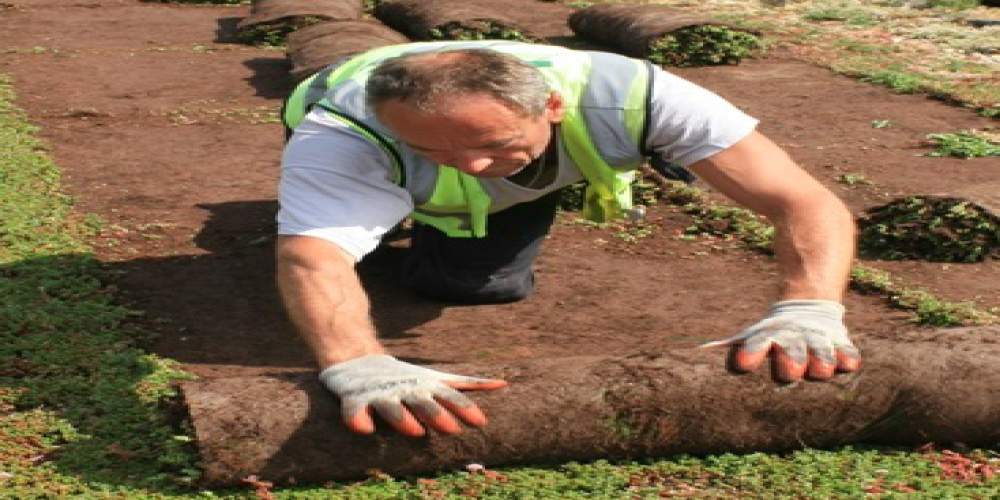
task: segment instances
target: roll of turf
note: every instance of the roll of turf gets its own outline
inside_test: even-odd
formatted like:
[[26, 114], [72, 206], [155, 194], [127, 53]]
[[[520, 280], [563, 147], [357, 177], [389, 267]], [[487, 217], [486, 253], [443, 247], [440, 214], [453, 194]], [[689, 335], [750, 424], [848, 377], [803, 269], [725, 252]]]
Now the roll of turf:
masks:
[[650, 59], [657, 63], [678, 66], [688, 66], [737, 63], [751, 52], [758, 44], [756, 35], [710, 17], [689, 13], [658, 4], [600, 4], [577, 11], [569, 19], [570, 28], [581, 38], [607, 46], [626, 55]]
[[1000, 327], [906, 331], [893, 338], [858, 338], [866, 362], [859, 373], [838, 375], [833, 381], [775, 385], [764, 372], [735, 376], [724, 373], [720, 352], [690, 349], [619, 358], [587, 357], [531, 360], [503, 366], [449, 365], [441, 368], [450, 372], [504, 378], [511, 384], [503, 390], [471, 394], [491, 420], [483, 429], [468, 429], [459, 436], [430, 435], [412, 439], [393, 433], [383, 422], [375, 435], [354, 435], [341, 424], [338, 402], [308, 373], [268, 377], [224, 378], [185, 383], [182, 388], [205, 469], [204, 481], [210, 485], [231, 485], [250, 474], [279, 483], [358, 479], [375, 469], [394, 475], [427, 474], [480, 462], [489, 466], [557, 463], [574, 460], [652, 457], [683, 453], [774, 451], [811, 447], [827, 447], [859, 442], [905, 445], [958, 442], [991, 446], [1000, 441]]
[[[497, 4], [490, 0], [387, 0], [379, 3], [375, 10], [375, 16], [385, 24], [415, 40], [471, 40], [496, 39], [533, 42], [540, 38], [521, 27], [512, 17], [505, 14]], [[524, 0], [524, 9], [531, 9], [535, 0]], [[511, 2], [505, 2], [502, 8], [511, 9]]]
[[288, 36], [286, 53], [292, 64], [291, 74], [294, 79], [301, 80], [320, 70], [324, 67], [341, 59], [377, 47], [405, 43], [409, 41], [405, 36], [377, 22], [369, 21], [331, 21], [313, 25], [294, 32]]
[[287, 34], [303, 27], [327, 20], [359, 20], [363, 11], [361, 0], [254, 0], [251, 6], [251, 14], [240, 21], [237, 25], [237, 37], [242, 41], [249, 43], [267, 43], [273, 45], [283, 43]]

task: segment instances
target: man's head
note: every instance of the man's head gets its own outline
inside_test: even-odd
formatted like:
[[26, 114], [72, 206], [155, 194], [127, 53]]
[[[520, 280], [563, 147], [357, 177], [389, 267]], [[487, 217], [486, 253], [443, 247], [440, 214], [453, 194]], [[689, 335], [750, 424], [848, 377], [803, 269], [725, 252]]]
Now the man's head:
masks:
[[368, 101], [381, 121], [414, 150], [436, 162], [453, 166], [469, 174], [490, 177], [508, 176], [518, 171], [544, 152], [551, 135], [551, 125], [563, 118], [563, 102], [558, 94], [551, 91], [538, 70], [514, 57], [491, 50], [469, 49], [442, 52], [413, 54], [389, 59], [376, 68], [369, 78], [366, 89]]

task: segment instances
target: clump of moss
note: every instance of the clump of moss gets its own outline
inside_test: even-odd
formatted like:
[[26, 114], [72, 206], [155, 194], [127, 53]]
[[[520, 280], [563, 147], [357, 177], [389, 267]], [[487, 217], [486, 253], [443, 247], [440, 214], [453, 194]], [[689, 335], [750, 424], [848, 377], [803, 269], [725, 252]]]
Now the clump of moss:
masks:
[[737, 64], [761, 45], [758, 37], [750, 33], [721, 26], [704, 25], [681, 29], [655, 39], [650, 43], [648, 59], [657, 64], [682, 67], [727, 64]]
[[236, 35], [237, 40], [243, 43], [254, 45], [273, 46], [282, 46], [286, 44], [287, 35], [299, 29], [324, 21], [326, 19], [315, 16], [298, 16], [280, 20], [275, 22], [259, 24], [240, 30]]
[[915, 259], [942, 262], [980, 262], [988, 257], [1000, 258], [1000, 218], [981, 207], [967, 200], [949, 197], [914, 196], [898, 200], [870, 211], [859, 220], [860, 234], [860, 252], [864, 257], [891, 260]]
[[438, 26], [430, 30], [431, 38], [437, 40], [505, 40], [534, 43], [536, 40], [517, 29], [491, 20], [477, 20], [472, 22], [453, 21]]

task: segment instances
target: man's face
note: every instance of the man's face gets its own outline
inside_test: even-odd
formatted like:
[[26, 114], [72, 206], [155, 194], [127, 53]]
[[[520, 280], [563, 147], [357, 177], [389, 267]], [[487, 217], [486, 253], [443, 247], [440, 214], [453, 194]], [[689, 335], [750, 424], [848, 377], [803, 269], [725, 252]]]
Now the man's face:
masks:
[[520, 115], [492, 97], [480, 94], [460, 96], [449, 100], [438, 112], [430, 113], [421, 112], [403, 101], [391, 100], [383, 103], [375, 110], [380, 121], [395, 133], [399, 139], [417, 152], [437, 163], [452, 166], [467, 174], [483, 177], [505, 177], [516, 173], [544, 152], [551, 137], [551, 125], [561, 120], [563, 116], [562, 100], [554, 92], [550, 97], [543, 115], [538, 117], [528, 117]]

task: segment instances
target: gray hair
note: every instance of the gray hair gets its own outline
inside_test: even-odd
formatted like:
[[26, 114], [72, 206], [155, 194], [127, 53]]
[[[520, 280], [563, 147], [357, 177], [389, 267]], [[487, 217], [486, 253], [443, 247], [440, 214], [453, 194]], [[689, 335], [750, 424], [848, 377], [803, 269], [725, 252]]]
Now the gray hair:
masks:
[[485, 94], [493, 97], [517, 113], [531, 117], [538, 117], [544, 113], [550, 90], [541, 73], [534, 67], [513, 56], [488, 49], [460, 49], [441, 52], [407, 54], [385, 60], [370, 75], [366, 85], [366, 94], [368, 105], [373, 108], [389, 100], [400, 100], [424, 112], [436, 112], [449, 97], [470, 94]]

